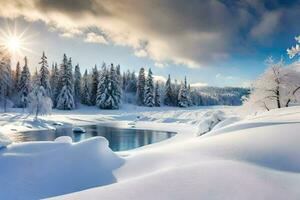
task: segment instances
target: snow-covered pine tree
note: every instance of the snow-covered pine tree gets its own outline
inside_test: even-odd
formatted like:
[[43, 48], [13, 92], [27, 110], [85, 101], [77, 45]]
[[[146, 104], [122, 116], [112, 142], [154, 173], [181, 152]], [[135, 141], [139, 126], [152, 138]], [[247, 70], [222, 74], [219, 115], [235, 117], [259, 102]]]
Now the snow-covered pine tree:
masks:
[[[78, 63], [75, 67], [74, 78], [74, 93], [75, 103], [78, 104], [80, 102], [81, 90], [81, 74], [79, 65]], [[75, 105], [77, 106], [79, 105]]]
[[153, 107], [155, 102], [154, 101], [154, 87], [152, 73], [151, 69], [149, 69], [147, 78], [145, 86], [144, 104], [144, 105], [149, 107]]
[[92, 71], [92, 76], [91, 91], [91, 103], [92, 105], [96, 105], [97, 93], [98, 86], [99, 80], [99, 74], [96, 64]]
[[3, 108], [5, 113], [7, 110], [7, 105], [11, 91], [12, 87], [11, 88], [12, 83], [11, 68], [11, 62], [9, 53], [6, 53], [6, 51], [0, 53], [0, 87], [1, 101], [3, 104]]
[[154, 96], [154, 104], [156, 107], [160, 107], [161, 106], [160, 95], [159, 84], [157, 80], [156, 82]]
[[191, 95], [193, 95], [190, 93], [192, 93], [191, 91], [191, 87], [189, 83], [187, 88], [188, 102], [188, 106], [193, 106], [193, 103]]
[[171, 83], [171, 79], [169, 74], [168, 77], [168, 78], [165, 85], [164, 101], [164, 104], [170, 106], [174, 105], [173, 104], [173, 93]]
[[88, 79], [88, 73], [86, 69], [85, 72], [83, 76], [82, 85], [81, 99], [81, 103], [89, 106], [91, 105], [90, 98], [89, 84]]
[[137, 98], [137, 104], [141, 106], [144, 105], [144, 101], [145, 97], [144, 99], [145, 91], [145, 69], [143, 68], [141, 68], [139, 72], [137, 83], [137, 90], [136, 94]]
[[21, 74], [20, 62], [17, 62], [16, 69], [15, 68], [13, 79], [14, 77], [14, 92], [18, 92], [18, 88]]
[[39, 85], [42, 86], [45, 91], [45, 95], [49, 97], [53, 96], [52, 95], [52, 92], [50, 82], [50, 73], [48, 67], [47, 57], [45, 56], [45, 52], [43, 52], [43, 54], [41, 58], [41, 60], [39, 64], [41, 65], [40, 72], [38, 77], [39, 81]]
[[18, 85], [19, 91], [19, 106], [23, 108], [26, 108], [28, 103], [28, 96], [31, 90], [31, 76], [29, 71], [27, 57], [25, 57], [24, 60], [25, 63], [22, 69], [21, 75], [20, 78], [19, 87]]
[[171, 85], [172, 97], [173, 95], [172, 99], [172, 103], [170, 103], [174, 106], [177, 106], [178, 104], [178, 98], [180, 87], [180, 83], [179, 85], [177, 79], [175, 79], [173, 85], [171, 82]]
[[118, 75], [112, 63], [110, 69], [110, 70], [107, 74], [102, 77], [99, 83], [99, 85], [101, 85], [102, 81], [104, 81], [105, 88], [103, 93], [103, 88], [100, 86], [99, 89], [97, 101], [97, 106], [103, 109], [117, 109], [120, 107], [121, 101], [121, 88], [119, 82]]
[[189, 103], [187, 89], [187, 87], [186, 76], [183, 84], [182, 82], [181, 85], [178, 96], [178, 106], [181, 107], [188, 107]]
[[32, 92], [29, 93], [28, 98], [28, 105], [27, 109], [30, 114], [34, 114], [35, 115], [35, 119], [37, 120], [39, 115], [46, 115], [51, 113], [52, 107], [52, 101], [50, 97], [48, 95], [46, 90], [39, 84], [38, 84], [34, 86]]
[[57, 66], [57, 63], [53, 64], [52, 67], [51, 74], [50, 83], [52, 91], [52, 97], [53, 107], [56, 107], [57, 99], [58, 96], [60, 91], [58, 87], [59, 84], [60, 74], [59, 70]]
[[109, 96], [108, 92], [109, 80], [109, 73], [106, 67], [106, 65], [107, 64], [103, 63], [99, 79], [99, 81], [97, 89], [97, 93], [96, 104], [99, 108], [104, 109], [106, 109], [106, 100], [107, 100]]
[[56, 108], [62, 110], [71, 110], [75, 108], [74, 98], [73, 95], [74, 91], [73, 78], [72, 67], [71, 60], [68, 61], [67, 57], [64, 53], [63, 63], [61, 65], [61, 78], [63, 87], [58, 96], [57, 104]]

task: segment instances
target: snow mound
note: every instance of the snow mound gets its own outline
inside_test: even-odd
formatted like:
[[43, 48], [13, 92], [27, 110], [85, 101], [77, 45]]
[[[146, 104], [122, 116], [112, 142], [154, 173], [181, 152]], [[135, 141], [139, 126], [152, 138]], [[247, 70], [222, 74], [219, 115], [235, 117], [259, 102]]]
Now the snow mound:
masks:
[[198, 135], [202, 135], [210, 131], [219, 123], [223, 120], [225, 119], [225, 113], [221, 111], [217, 110], [218, 111], [209, 111], [204, 114], [202, 118], [204, 118], [198, 123], [199, 130], [197, 134]]
[[84, 141], [76, 143], [40, 142], [30, 142], [11, 145], [9, 148], [5, 148], [0, 151], [0, 178], [0, 199], [10, 200], [17, 199], [42, 199], [48, 197], [59, 195], [82, 190], [98, 186], [107, 185], [116, 182], [116, 178], [114, 177], [113, 170], [121, 166], [125, 162], [108, 147], [108, 141], [102, 137], [94, 137]]
[[72, 138], [69, 136], [61, 136], [57, 138], [53, 141], [55, 142], [60, 143], [72, 143]]
[[0, 148], [6, 147], [7, 146], [13, 142], [6, 136], [1, 133], [0, 134]]

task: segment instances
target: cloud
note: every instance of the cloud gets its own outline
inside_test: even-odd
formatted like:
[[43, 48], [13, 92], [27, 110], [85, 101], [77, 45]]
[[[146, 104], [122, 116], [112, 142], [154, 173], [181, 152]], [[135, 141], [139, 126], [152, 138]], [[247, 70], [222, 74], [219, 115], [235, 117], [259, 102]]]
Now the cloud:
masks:
[[104, 36], [96, 34], [97, 33], [91, 32], [89, 33], [87, 33], [86, 38], [84, 40], [85, 42], [90, 43], [97, 43], [104, 44], [108, 44], [108, 42], [105, 38]]
[[219, 79], [231, 80], [238, 79], [238, 77], [230, 76], [225, 76], [220, 73], [219, 73], [214, 76]]
[[134, 51], [134, 55], [137, 57], [147, 57], [148, 54], [147, 53], [144, 49], [139, 49]]
[[[61, 35], [65, 37], [73, 37], [77, 35], [67, 30], [82, 30], [85, 34], [91, 28], [96, 28], [105, 34], [105, 39], [116, 45], [129, 46], [135, 51], [135, 55], [140, 57], [147, 56], [157, 63], [173, 63], [194, 68], [215, 65], [229, 58], [233, 53], [240, 52], [253, 42], [252, 38], [264, 38], [272, 34], [272, 29], [280, 25], [280, 19], [282, 15], [291, 23], [297, 24], [297, 21], [288, 19], [299, 19], [299, 7], [295, 2], [294, 4], [277, 0], [272, 1], [262, 0], [228, 1], [216, 1], [208, 0], [198, 1], [166, 0], [153, 0], [149, 1], [143, 0], [60, 0], [1, 0], [0, 16], [14, 18], [22, 15], [27, 21], [35, 21], [40, 20], [60, 31], [65, 30]], [[104, 38], [99, 35], [98, 41], [105, 42]], [[290, 16], [286, 13], [295, 13]]]
[[271, 12], [266, 12], [262, 17], [261, 21], [255, 26], [253, 28], [251, 31], [251, 35], [256, 38], [261, 39], [265, 38], [264, 37], [269, 35], [277, 31], [278, 25], [280, 21], [281, 13], [280, 11], [275, 11]]
[[155, 82], [157, 81], [161, 83], [165, 83], [167, 81], [166, 77], [157, 75], [153, 75], [153, 78]]
[[190, 85], [192, 88], [196, 88], [203, 87], [209, 85], [206, 83], [201, 82], [198, 82], [194, 83], [190, 84]]

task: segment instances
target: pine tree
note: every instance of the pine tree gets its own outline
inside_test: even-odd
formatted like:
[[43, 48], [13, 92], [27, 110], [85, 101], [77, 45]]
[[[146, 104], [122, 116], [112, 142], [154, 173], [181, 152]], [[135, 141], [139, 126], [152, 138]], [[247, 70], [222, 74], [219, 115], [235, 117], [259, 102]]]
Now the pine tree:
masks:
[[169, 74], [167, 81], [166, 80], [165, 90], [164, 99], [164, 103], [165, 105], [172, 106], [173, 104], [173, 94], [172, 92], [171, 79]]
[[81, 91], [81, 74], [79, 65], [78, 63], [75, 67], [74, 78], [74, 92], [75, 102], [77, 105], [80, 101]]
[[29, 70], [27, 61], [27, 57], [25, 57], [24, 60], [25, 63], [22, 70], [19, 85], [19, 97], [20, 95], [19, 102], [19, 106], [23, 108], [26, 108], [28, 103], [28, 96], [31, 90], [31, 76]]
[[75, 104], [73, 95], [74, 93], [74, 87], [73, 80], [72, 67], [71, 58], [69, 61], [64, 53], [63, 63], [61, 65], [61, 78], [63, 87], [62, 88], [58, 97], [57, 104], [57, 109], [66, 110], [71, 110], [75, 108]]
[[12, 83], [11, 70], [11, 63], [10, 56], [9, 54], [5, 52], [1, 52], [0, 55], [0, 86], [1, 102], [3, 102], [3, 106], [4, 112], [6, 112], [8, 99], [10, 95], [12, 87], [11, 88]]
[[16, 68], [14, 72], [14, 91], [17, 92], [18, 92], [18, 88], [21, 74], [20, 64], [21, 63], [17, 62]]
[[105, 70], [103, 71], [105, 72], [101, 77], [100, 81], [98, 85], [97, 101], [97, 105], [99, 108], [106, 109], [117, 109], [120, 107], [121, 99], [121, 88], [119, 83], [118, 74], [113, 65], [112, 63], [109, 72]]
[[48, 68], [47, 57], [46, 58], [44, 51], [43, 54], [41, 58], [41, 62], [38, 64], [42, 64], [41, 65], [39, 76], [38, 78], [39, 80], [39, 85], [42, 86], [45, 91], [45, 95], [49, 97], [53, 96], [52, 95], [51, 87], [50, 82], [50, 73]]
[[109, 74], [105, 63], [103, 63], [100, 76], [99, 79], [99, 81], [97, 89], [97, 93], [96, 104], [99, 108], [104, 109], [106, 108], [106, 103], [105, 105], [107, 98], [108, 100], [109, 93], [108, 95], [109, 78]]
[[145, 69], [143, 68], [141, 68], [139, 72], [137, 83], [137, 93], [136, 91], [137, 99], [137, 104], [141, 106], [144, 105], [144, 101], [145, 97], [144, 98], [145, 92]]
[[153, 107], [154, 105], [154, 89], [152, 73], [151, 69], [149, 69], [147, 78], [145, 86], [144, 105], [145, 105], [149, 107]]
[[82, 90], [81, 97], [81, 103], [89, 106], [91, 105], [90, 98], [90, 93], [89, 89], [88, 76], [87, 70], [86, 70], [83, 76]]
[[178, 97], [178, 106], [181, 107], [188, 107], [189, 103], [187, 89], [187, 87], [186, 76], [183, 84], [182, 82], [181, 85]]
[[154, 95], [154, 104], [156, 107], [160, 107], [161, 106], [160, 97], [159, 85], [158, 80], [156, 83]]
[[60, 91], [59, 92], [58, 86], [60, 77], [60, 73], [57, 66], [57, 63], [54, 64], [56, 65], [52, 65], [51, 76], [50, 80], [50, 84], [52, 89], [52, 97], [53, 107], [56, 107], [57, 99], [58, 96]]
[[97, 94], [97, 90], [99, 82], [99, 73], [96, 65], [93, 69], [92, 73], [91, 94], [91, 101], [92, 105], [96, 105]]
[[187, 90], [188, 100], [188, 106], [193, 106], [193, 103], [191, 95], [192, 95], [191, 92], [192, 94], [191, 89], [191, 87], [189, 83]]

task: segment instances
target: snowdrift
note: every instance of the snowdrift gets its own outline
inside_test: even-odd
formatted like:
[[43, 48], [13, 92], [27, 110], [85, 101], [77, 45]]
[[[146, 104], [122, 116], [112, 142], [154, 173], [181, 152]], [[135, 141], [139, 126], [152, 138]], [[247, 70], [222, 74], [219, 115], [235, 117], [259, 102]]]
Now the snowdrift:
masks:
[[84, 199], [99, 199], [114, 200], [121, 199], [142, 200], [162, 199], [166, 200], [183, 199], [195, 200], [202, 199], [218, 199], [222, 200], [241, 199], [279, 199], [299, 199], [300, 193], [299, 187], [300, 183], [300, 153], [299, 148], [300, 134], [299, 107], [296, 108], [274, 111], [269, 115], [263, 115], [231, 124], [223, 126], [202, 136], [191, 138], [181, 142], [171, 142], [152, 148], [146, 148], [127, 157], [125, 164], [114, 172], [119, 182], [103, 187], [98, 187], [75, 193], [49, 199], [71, 200]]
[[61, 141], [69, 141], [65, 137], [55, 142], [30, 142], [12, 145], [0, 150], [0, 161], [1, 165], [0, 169], [0, 199], [6, 200], [13, 199], [20, 199], [24, 200], [31, 199], [37, 199], [64, 194], [98, 186], [110, 184], [116, 182], [116, 179], [112, 173], [113, 170], [120, 167], [124, 161], [112, 152], [108, 147], [108, 143], [106, 139], [102, 137], [95, 137], [79, 143], [66, 143]]

